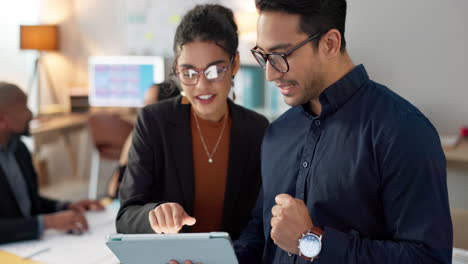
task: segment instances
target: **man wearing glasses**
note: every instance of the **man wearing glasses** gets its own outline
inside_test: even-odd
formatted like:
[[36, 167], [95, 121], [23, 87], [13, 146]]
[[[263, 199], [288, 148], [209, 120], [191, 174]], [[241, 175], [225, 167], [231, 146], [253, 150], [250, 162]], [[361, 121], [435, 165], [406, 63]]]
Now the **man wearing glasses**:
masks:
[[278, 86], [286, 102], [293, 107], [270, 125], [266, 132], [262, 147], [262, 177], [263, 185], [251, 222], [235, 245], [240, 263], [363, 263], [451, 263], [452, 231], [447, 191], [445, 158], [435, 129], [430, 122], [418, 109], [386, 87], [370, 80], [363, 65], [355, 66], [347, 52], [344, 34], [346, 11], [346, 0], [317, 1], [283, 0], [255, 0], [259, 11], [257, 43], [251, 53], [266, 72], [266, 78]]

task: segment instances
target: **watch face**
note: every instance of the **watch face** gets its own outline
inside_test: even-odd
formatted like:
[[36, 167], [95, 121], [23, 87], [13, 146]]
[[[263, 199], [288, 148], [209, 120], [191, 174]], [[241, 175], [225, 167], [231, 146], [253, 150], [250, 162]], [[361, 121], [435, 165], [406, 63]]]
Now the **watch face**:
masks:
[[308, 234], [305, 236], [300, 240], [299, 247], [301, 254], [309, 258], [313, 258], [317, 256], [320, 252], [321, 248], [321, 242], [319, 238], [319, 237], [314, 234]]

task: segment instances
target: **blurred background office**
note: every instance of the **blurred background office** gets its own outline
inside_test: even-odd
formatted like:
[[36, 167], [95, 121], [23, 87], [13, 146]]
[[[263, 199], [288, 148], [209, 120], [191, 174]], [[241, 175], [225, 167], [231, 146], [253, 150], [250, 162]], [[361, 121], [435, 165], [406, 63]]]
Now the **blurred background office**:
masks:
[[[148, 84], [168, 79], [171, 66], [173, 36], [182, 14], [197, 3], [216, 2], [232, 8], [236, 15], [240, 30], [241, 71], [236, 78], [235, 91], [238, 103], [262, 113], [272, 120], [288, 109], [274, 85], [264, 82], [264, 72], [256, 65], [249, 51], [255, 44], [256, 13], [253, 0], [188, 1], [184, 0], [18, 0], [0, 2], [0, 80], [15, 83], [28, 91], [30, 107], [42, 117], [32, 124], [33, 135], [28, 144], [34, 155], [43, 193], [68, 199], [77, 199], [105, 195], [105, 185], [116, 165], [116, 161], [101, 161], [98, 166], [92, 161], [96, 151], [88, 124], [89, 112], [109, 112], [129, 121], [129, 132], [137, 109], [143, 104], [142, 96]], [[451, 208], [468, 210], [468, 139], [459, 139], [461, 127], [468, 126], [468, 85], [466, 79], [468, 75], [468, 15], [468, 2], [464, 0], [409, 0], [349, 0], [347, 27], [348, 50], [356, 64], [364, 63], [372, 79], [387, 85], [415, 105], [428, 116], [443, 137], [448, 163], [448, 184]], [[54, 42], [46, 48], [27, 43], [28, 27], [21, 26], [47, 25], [49, 32], [39, 34]], [[133, 90], [125, 86], [106, 90], [111, 82], [131, 83], [138, 82]], [[98, 175], [98, 182], [89, 185], [92, 172]], [[128, 76], [116, 81], [113, 76]], [[457, 210], [457, 215], [464, 215], [463, 211]], [[139, 76], [137, 82], [131, 73]]]

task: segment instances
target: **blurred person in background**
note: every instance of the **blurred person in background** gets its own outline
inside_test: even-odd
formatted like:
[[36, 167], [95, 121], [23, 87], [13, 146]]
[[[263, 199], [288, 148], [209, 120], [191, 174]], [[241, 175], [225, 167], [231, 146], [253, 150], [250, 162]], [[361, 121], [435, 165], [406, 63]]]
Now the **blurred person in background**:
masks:
[[29, 136], [29, 124], [33, 116], [27, 105], [27, 95], [16, 85], [0, 81], [0, 243], [6, 243], [24, 240], [39, 239], [45, 230], [52, 229], [82, 233], [89, 228], [84, 214], [85, 210], [103, 210], [102, 205], [96, 200], [84, 200], [72, 203], [54, 200], [39, 195], [37, 177], [30, 152], [20, 138], [22, 136]]

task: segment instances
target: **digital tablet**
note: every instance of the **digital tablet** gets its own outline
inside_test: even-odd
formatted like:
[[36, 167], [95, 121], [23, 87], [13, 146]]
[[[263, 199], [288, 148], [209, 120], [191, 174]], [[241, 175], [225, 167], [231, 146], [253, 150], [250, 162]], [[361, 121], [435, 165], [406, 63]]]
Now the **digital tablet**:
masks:
[[230, 238], [228, 233], [222, 232], [214, 232], [210, 233], [193, 233], [171, 234], [113, 234], [108, 236], [106, 244], [113, 252], [122, 264], [163, 264], [172, 259], [176, 260], [180, 263], [183, 264], [185, 260], [191, 260], [195, 263], [200, 262], [204, 264], [238, 264]]

